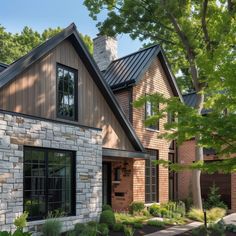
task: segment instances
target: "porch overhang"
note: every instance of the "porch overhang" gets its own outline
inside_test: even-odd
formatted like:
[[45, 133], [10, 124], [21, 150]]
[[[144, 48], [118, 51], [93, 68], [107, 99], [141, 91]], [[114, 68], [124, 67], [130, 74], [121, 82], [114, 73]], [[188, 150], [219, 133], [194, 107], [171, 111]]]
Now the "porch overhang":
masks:
[[103, 148], [102, 150], [102, 154], [104, 157], [115, 158], [120, 158], [137, 159], [148, 159], [149, 155], [148, 153], [142, 152], [133, 151], [121, 150], [115, 149]]

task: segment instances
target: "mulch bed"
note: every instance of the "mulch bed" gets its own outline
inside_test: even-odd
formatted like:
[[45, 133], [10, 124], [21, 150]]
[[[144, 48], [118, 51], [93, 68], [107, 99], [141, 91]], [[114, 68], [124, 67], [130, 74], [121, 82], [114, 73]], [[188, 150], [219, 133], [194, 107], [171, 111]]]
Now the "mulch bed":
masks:
[[[135, 236], [141, 236], [153, 233], [164, 229], [162, 228], [160, 228], [152, 226], [147, 225], [143, 225], [143, 228], [141, 229], [136, 229], [134, 235]], [[109, 236], [125, 236], [124, 232], [118, 232], [110, 231], [109, 234]]]

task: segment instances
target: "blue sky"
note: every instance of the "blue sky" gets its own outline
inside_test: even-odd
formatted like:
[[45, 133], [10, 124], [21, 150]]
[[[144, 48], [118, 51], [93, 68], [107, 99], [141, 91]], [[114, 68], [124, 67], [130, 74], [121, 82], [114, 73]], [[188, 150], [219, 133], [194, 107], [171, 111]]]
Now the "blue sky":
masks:
[[[28, 26], [35, 30], [40, 32], [49, 27], [54, 28], [58, 26], [63, 28], [74, 22], [81, 33], [86, 34], [93, 38], [95, 37], [98, 32], [96, 26], [96, 22], [89, 17], [89, 13], [87, 9], [83, 4], [83, 0], [0, 0], [0, 24], [5, 27], [7, 31], [14, 33], [19, 32], [23, 29], [24, 26]], [[126, 55], [139, 49], [142, 45], [138, 40], [132, 41], [128, 35], [120, 35], [117, 37], [118, 41], [118, 53], [119, 57]]]

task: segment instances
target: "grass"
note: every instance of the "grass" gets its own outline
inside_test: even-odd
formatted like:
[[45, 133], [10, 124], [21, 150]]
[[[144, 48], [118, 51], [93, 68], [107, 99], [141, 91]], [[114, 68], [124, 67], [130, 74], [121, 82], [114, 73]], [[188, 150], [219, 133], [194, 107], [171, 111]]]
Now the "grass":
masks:
[[164, 228], [165, 227], [165, 223], [161, 221], [155, 220], [149, 220], [147, 223], [147, 225], [152, 226], [159, 228]]
[[[222, 208], [213, 208], [211, 209], [206, 211], [207, 217], [207, 222], [209, 223], [213, 223], [217, 220], [220, 219], [225, 216], [226, 212], [226, 210]], [[204, 221], [204, 215], [203, 211], [198, 209], [193, 208], [189, 211], [188, 216], [190, 219], [202, 222]]]
[[115, 213], [116, 222], [118, 223], [127, 224], [133, 225], [137, 223], [143, 223], [144, 221], [149, 219], [151, 217], [149, 216], [134, 216], [129, 214], [123, 213]]

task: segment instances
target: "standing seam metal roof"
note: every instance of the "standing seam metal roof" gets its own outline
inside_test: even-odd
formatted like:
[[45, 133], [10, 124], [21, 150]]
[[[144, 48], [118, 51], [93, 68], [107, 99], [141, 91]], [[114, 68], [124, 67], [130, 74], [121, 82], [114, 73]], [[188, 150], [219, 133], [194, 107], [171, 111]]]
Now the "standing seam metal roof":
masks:
[[113, 61], [109, 66], [106, 71], [104, 75], [104, 77], [106, 81], [112, 89], [134, 83], [138, 79], [140, 75], [150, 63], [152, 58], [157, 55], [157, 53], [160, 49], [160, 45], [155, 45], [150, 47], [149, 47], [126, 56]]

